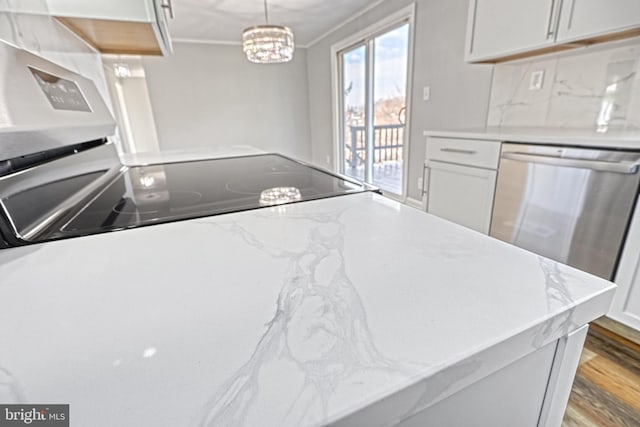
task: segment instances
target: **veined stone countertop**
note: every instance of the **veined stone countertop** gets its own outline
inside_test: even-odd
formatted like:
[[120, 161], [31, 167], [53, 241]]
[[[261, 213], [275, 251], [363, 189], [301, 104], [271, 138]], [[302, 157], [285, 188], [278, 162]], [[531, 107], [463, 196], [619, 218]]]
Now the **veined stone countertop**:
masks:
[[560, 145], [570, 145], [592, 147], [628, 149], [640, 149], [640, 130], [610, 130], [606, 132], [596, 132], [595, 130], [566, 128], [532, 127], [486, 127], [482, 128], [453, 129], [449, 130], [430, 130], [424, 131], [424, 136], [489, 140], [500, 142], [515, 142]]
[[371, 192], [39, 244], [0, 251], [0, 402], [70, 403], [72, 426], [225, 426], [232, 425], [289, 426], [349, 425], [385, 427], [424, 409], [607, 312], [615, 289], [614, 284], [389, 200]]

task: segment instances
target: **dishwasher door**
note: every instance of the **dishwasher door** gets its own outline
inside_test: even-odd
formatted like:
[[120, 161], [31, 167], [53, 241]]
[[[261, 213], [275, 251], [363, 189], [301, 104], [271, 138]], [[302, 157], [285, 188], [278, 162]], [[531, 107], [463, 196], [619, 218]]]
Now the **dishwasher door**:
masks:
[[640, 152], [587, 149], [567, 147], [513, 144], [503, 144], [499, 169], [490, 231], [490, 235], [541, 255], [572, 266], [609, 280], [613, 279], [638, 192]]

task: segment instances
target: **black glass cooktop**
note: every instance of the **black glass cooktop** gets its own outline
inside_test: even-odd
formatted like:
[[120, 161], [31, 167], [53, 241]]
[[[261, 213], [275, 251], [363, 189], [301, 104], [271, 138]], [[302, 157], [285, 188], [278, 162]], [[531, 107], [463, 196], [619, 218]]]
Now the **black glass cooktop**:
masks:
[[[35, 236], [32, 242], [84, 235], [193, 218], [222, 214], [366, 191], [372, 188], [274, 154], [163, 164], [128, 168], [88, 203], [76, 209], [53, 227]], [[26, 210], [34, 211], [33, 200], [52, 193], [69, 194], [73, 192], [65, 183], [75, 186], [91, 178], [75, 176], [23, 192], [5, 201], [5, 207], [24, 210], [16, 215], [22, 218], [38, 216], [32, 213], [28, 216]]]

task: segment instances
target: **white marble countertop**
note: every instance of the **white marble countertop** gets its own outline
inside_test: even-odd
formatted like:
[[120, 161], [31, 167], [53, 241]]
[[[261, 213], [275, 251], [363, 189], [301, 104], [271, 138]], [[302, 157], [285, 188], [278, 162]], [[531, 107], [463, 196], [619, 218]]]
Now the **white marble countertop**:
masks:
[[572, 145], [592, 147], [636, 149], [640, 149], [640, 130], [631, 131], [613, 130], [606, 132], [596, 132], [596, 130], [564, 128], [532, 127], [486, 127], [482, 128], [476, 128], [441, 130], [428, 130], [423, 132], [425, 136], [490, 140], [501, 142], [517, 142], [562, 145]]
[[608, 311], [615, 285], [371, 193], [364, 193], [59, 241], [0, 251], [0, 400], [4, 402], [70, 403], [72, 425], [117, 426], [258, 425], [262, 426], [389, 425], [435, 403]]

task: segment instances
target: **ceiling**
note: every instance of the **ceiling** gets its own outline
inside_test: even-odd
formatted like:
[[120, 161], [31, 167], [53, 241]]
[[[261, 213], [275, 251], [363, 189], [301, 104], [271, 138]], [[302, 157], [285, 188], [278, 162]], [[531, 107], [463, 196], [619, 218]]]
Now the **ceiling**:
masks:
[[[264, 23], [264, 7], [263, 0], [173, 0], [175, 19], [170, 22], [171, 37], [177, 41], [184, 40], [224, 42], [240, 42], [243, 29], [247, 27]], [[307, 45], [337, 26], [380, 2], [369, 0], [268, 0], [269, 20], [272, 24], [289, 26], [293, 30], [296, 44], [300, 46]]]

